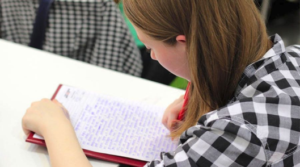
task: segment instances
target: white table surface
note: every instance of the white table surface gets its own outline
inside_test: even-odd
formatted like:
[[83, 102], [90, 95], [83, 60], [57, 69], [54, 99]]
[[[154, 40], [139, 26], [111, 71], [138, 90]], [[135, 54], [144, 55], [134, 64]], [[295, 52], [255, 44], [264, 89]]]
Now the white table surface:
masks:
[[[25, 142], [26, 136], [22, 133], [21, 120], [23, 115], [32, 102], [45, 98], [50, 98], [59, 84], [64, 84], [81, 88], [99, 93], [109, 94], [131, 99], [159, 103], [159, 105], [166, 106], [181, 95], [184, 94], [184, 91], [134, 77], [105, 69], [67, 58], [16, 44], [2, 40], [0, 40], [0, 135], [0, 167], [49, 167], [50, 163], [48, 154], [46, 148]], [[113, 167], [118, 166], [118, 164], [112, 163], [90, 158], [90, 161], [94, 167], [98, 167], [102, 166]]]

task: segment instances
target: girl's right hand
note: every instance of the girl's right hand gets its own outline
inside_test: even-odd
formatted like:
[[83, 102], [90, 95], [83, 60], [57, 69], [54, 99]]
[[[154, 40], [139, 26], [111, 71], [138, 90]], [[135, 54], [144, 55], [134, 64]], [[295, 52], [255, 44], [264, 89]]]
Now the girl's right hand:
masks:
[[35, 102], [33, 102], [29, 108], [27, 110], [24, 116], [23, 115], [22, 124], [23, 130], [26, 135], [28, 135], [31, 130], [41, 136], [44, 136], [46, 132], [48, 132], [52, 130], [55, 131], [62, 128], [67, 126], [71, 126], [71, 124], [68, 118], [68, 113], [67, 111], [58, 101], [54, 100], [52, 101], [48, 99], [42, 99], [42, 100]]
[[23, 118], [22, 123], [23, 129], [25, 134], [29, 134], [30, 131], [32, 131], [39, 135], [44, 137], [45, 141], [47, 144], [47, 148], [51, 162], [51, 166], [56, 167], [64, 167], [68, 166], [77, 167], [92, 167], [90, 163], [84, 153], [77, 139], [76, 134], [72, 125], [69, 119], [67, 111], [59, 102], [55, 100], [44, 99], [37, 102], [32, 103]]
[[163, 125], [168, 129], [171, 131], [172, 130], [173, 122], [177, 120], [179, 113], [181, 110], [183, 106], [184, 102], [184, 95], [181, 96], [168, 106], [164, 113], [162, 120]]

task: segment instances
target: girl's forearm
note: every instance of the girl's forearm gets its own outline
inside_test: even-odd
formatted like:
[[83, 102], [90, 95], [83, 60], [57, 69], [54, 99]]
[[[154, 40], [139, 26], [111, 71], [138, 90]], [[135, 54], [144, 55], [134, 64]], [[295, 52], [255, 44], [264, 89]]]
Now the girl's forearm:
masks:
[[[48, 151], [49, 153], [51, 164], [52, 167], [91, 167], [91, 165], [82, 150], [76, 136], [72, 126], [70, 125], [66, 125], [68, 126], [61, 126], [57, 128], [52, 128], [48, 130], [43, 134], [46, 142]], [[55, 131], [51, 129], [59, 129]]]

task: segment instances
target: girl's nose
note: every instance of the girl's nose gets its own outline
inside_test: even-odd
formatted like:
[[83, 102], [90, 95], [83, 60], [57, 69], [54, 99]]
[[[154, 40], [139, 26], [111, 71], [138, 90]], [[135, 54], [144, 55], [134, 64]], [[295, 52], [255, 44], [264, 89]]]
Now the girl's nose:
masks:
[[153, 51], [151, 51], [150, 55], [153, 60], [157, 60], [155, 55]]

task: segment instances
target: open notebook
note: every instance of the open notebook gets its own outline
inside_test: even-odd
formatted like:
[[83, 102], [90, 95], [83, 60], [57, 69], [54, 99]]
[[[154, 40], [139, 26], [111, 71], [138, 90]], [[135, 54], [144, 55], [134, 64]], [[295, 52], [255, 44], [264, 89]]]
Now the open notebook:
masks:
[[[165, 108], [149, 104], [138, 102], [128, 100], [110, 96], [98, 94], [73, 87], [62, 85], [60, 84], [52, 98], [58, 100], [69, 111], [70, 119], [75, 130], [78, 140], [86, 155], [92, 157], [110, 161], [120, 163], [136, 166], [143, 166], [147, 162], [159, 158], [161, 152], [165, 152], [174, 151], [178, 143], [166, 136], [170, 133], [161, 123], [162, 116], [164, 112]], [[46, 145], [42, 137], [31, 133], [26, 141], [29, 142], [41, 145]]]

